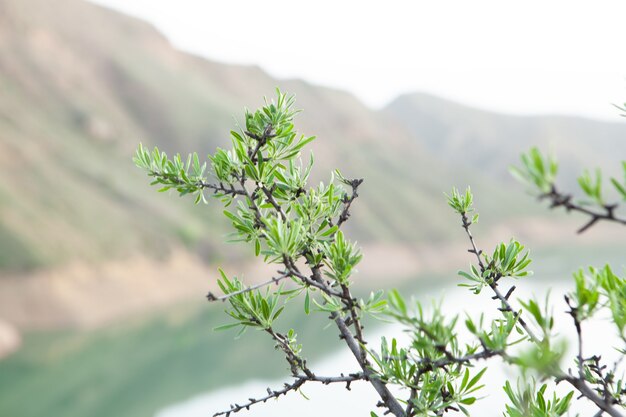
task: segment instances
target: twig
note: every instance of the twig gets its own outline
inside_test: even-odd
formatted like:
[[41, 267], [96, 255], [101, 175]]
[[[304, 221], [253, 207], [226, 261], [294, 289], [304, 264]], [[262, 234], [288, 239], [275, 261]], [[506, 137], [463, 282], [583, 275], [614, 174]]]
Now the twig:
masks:
[[[275, 137], [275, 134], [272, 134], [273, 128], [272, 124], [268, 124], [265, 129], [261, 136], [255, 134], [245, 130], [245, 134], [249, 137], [257, 141], [255, 148], [248, 150], [248, 156], [254, 164], [257, 162], [257, 153], [260, 151], [261, 147], [265, 145], [269, 139]], [[260, 159], [262, 160], [262, 154]]]
[[[524, 329], [533, 342], [538, 343], [539, 341], [523, 318], [519, 314], [519, 313], [513, 310], [511, 305], [508, 300], [511, 293], [512, 289], [508, 291], [506, 296], [500, 292], [497, 286], [497, 280], [501, 277], [491, 277], [492, 281], [489, 286], [495, 294], [495, 298], [501, 301], [504, 307], [502, 311], [507, 311], [515, 314], [519, 323]], [[477, 259], [481, 273], [484, 273], [487, 269], [484, 264], [481, 257], [483, 251], [478, 249], [473, 236], [470, 230], [471, 223], [468, 218], [466, 213], [462, 213], [462, 225], [470, 241], [472, 248], [467, 251], [474, 254]]]
[[262, 185], [259, 186], [259, 187], [265, 195], [268, 202], [273, 206], [276, 211], [280, 215], [282, 220], [286, 222], [287, 218], [286, 215], [282, 209], [282, 208], [276, 201], [273, 196], [274, 186], [271, 190], [266, 187]]
[[249, 410], [252, 405], [263, 403], [271, 399], [277, 398], [290, 392], [300, 389], [306, 382], [318, 382], [327, 385], [333, 383], [346, 383], [346, 389], [350, 390], [350, 383], [368, 379], [363, 373], [354, 373], [347, 376], [342, 375], [337, 377], [324, 377], [317, 376], [311, 377], [304, 375], [297, 375], [295, 380], [292, 384], [285, 383], [283, 388], [279, 390], [273, 390], [267, 388], [268, 395], [256, 399], [254, 398], [249, 398], [247, 403], [241, 405], [237, 404], [232, 404], [229, 410], [220, 412], [214, 414], [213, 417], [224, 416], [229, 417], [231, 413], [236, 413], [243, 410]]
[[[389, 390], [385, 383], [378, 378], [376, 374], [372, 369], [371, 363], [367, 359], [361, 346], [349, 329], [344, 319], [336, 312], [331, 312], [331, 318], [336, 324], [340, 332], [342, 338], [345, 342], [368, 379], [381, 398], [382, 402], [389, 412], [393, 414], [397, 417], [406, 417], [405, 411], [400, 404]], [[320, 268], [312, 265], [311, 269], [314, 280], [326, 288], [327, 286], [321, 275]]]
[[216, 296], [211, 292], [208, 293], [206, 297], [210, 302], [219, 301], [223, 302], [234, 296], [252, 291], [259, 288], [272, 284], [272, 283], [277, 284], [282, 280], [290, 276], [289, 274], [283, 274], [267, 281], [254, 285], [248, 287], [241, 290], [226, 294], [222, 296]]
[[[578, 390], [581, 396], [585, 397], [591, 401], [601, 410], [613, 417], [624, 417], [624, 415], [617, 410], [611, 402], [605, 398], [603, 399], [591, 389], [582, 376], [575, 376], [558, 371], [553, 375], [556, 382], [565, 381]], [[462, 225], [466, 232], [470, 240], [472, 247], [469, 252], [474, 253], [478, 260], [481, 272], [482, 274], [486, 269], [480, 256], [482, 251], [477, 248], [473, 237], [469, 229], [471, 223], [467, 217], [466, 213], [461, 213], [462, 219]], [[501, 277], [491, 277], [493, 282], [489, 286], [494, 292], [497, 299], [501, 301], [504, 307], [502, 310], [514, 312], [507, 298], [499, 290], [497, 286], [497, 279]], [[540, 340], [536, 337], [527, 324], [522, 318], [518, 316], [518, 321], [531, 340], [536, 343], [540, 343]], [[579, 345], [579, 349], [582, 349], [582, 340]], [[579, 350], [579, 354], [582, 359], [582, 354]]]
[[302, 358], [292, 349], [286, 336], [276, 332], [270, 327], [264, 330], [271, 335], [281, 349], [286, 355], [286, 359], [290, 366], [292, 374], [295, 376], [298, 374], [298, 370], [302, 370], [305, 374], [307, 378], [316, 378], [312, 371], [310, 371], [306, 364], [306, 360]]
[[337, 297], [341, 299], [343, 298], [343, 294], [328, 287], [328, 286], [302, 274], [296, 266], [293, 260], [287, 258], [283, 261], [289, 275], [299, 279], [302, 283], [308, 286], [314, 287], [322, 291], [328, 295], [331, 296]]
[[577, 230], [577, 233], [581, 234], [601, 220], [606, 221], [614, 222], [619, 224], [626, 225], [626, 219], [617, 217], [615, 214], [615, 210], [618, 206], [617, 204], [603, 205], [604, 212], [598, 212], [587, 208], [581, 205], [574, 203], [572, 195], [561, 193], [553, 183], [550, 191], [539, 196], [540, 199], [550, 199], [550, 208], [564, 207], [567, 212], [573, 211], [582, 213], [591, 217], [589, 221], [585, 223], [582, 227]]
[[345, 195], [343, 199], [344, 206], [342, 212], [341, 211], [337, 224], [339, 228], [346, 221], [347, 221], [350, 215], [349, 211], [352, 204], [355, 199], [359, 197], [357, 191], [359, 186], [363, 183], [364, 179], [354, 179], [347, 182], [352, 187], [352, 191], [351, 196]]
[[[206, 182], [203, 180], [199, 180], [191, 184], [198, 188], [204, 189], [208, 189], [213, 190], [214, 193], [223, 193], [227, 195], [231, 195], [235, 196], [240, 195], [245, 195], [244, 190], [236, 189], [231, 185], [227, 187], [222, 183], [214, 184]], [[149, 171], [148, 175], [152, 177], [161, 178], [165, 179], [177, 185], [190, 185], [182, 180], [175, 175], [170, 175], [160, 172], [153, 171]]]
[[413, 381], [413, 385], [410, 390], [410, 394], [407, 402], [407, 406], [405, 412], [407, 417], [412, 417], [414, 408], [414, 400], [417, 396], [419, 379], [421, 378], [422, 373], [421, 369], [418, 369], [415, 374]]
[[578, 370], [579, 378], [584, 379], [584, 370], [583, 347], [582, 332], [581, 323], [577, 316], [578, 308], [572, 305], [571, 305], [569, 297], [565, 294], [564, 299], [570, 310], [567, 313], [572, 317], [576, 331], [577, 335], [578, 352], [577, 353]]

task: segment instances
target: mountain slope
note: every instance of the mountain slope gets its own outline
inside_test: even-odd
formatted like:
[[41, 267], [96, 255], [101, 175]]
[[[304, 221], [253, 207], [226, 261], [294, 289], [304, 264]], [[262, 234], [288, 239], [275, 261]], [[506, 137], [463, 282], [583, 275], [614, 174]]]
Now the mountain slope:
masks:
[[[218, 146], [227, 146], [234, 115], [241, 115], [243, 106], [255, 107], [277, 86], [298, 96], [298, 106], [305, 110], [297, 123], [303, 132], [320, 137], [313, 146], [318, 162], [316, 178], [327, 179], [330, 171], [338, 166], [348, 176], [365, 177], [361, 202], [356, 206], [351, 229], [361, 241], [376, 239], [414, 242], [426, 239], [444, 239], [451, 228], [437, 215], [444, 203], [440, 193], [453, 183], [454, 174], [417, 142], [406, 131], [384, 115], [373, 112], [349, 94], [295, 80], [276, 81], [256, 67], [240, 67], [211, 62], [176, 51], [148, 24], [78, 0], [0, 0], [0, 154], [4, 161], [0, 166], [0, 248], [6, 249], [0, 257], [0, 269], [21, 270], [68, 262], [76, 258], [96, 261], [146, 251], [159, 255], [182, 243], [208, 258], [240, 256], [242, 249], [220, 249], [225, 226], [216, 207], [195, 207], [189, 202], [158, 194], [147, 186], [147, 179], [129, 163], [133, 150], [140, 141], [173, 152], [185, 153], [196, 150], [204, 155]], [[413, 219], [422, 217], [432, 220], [418, 225]]]
[[576, 117], [558, 116], [516, 116], [495, 113], [476, 109], [423, 93], [416, 93], [400, 96], [385, 108], [384, 112], [408, 129], [426, 147], [439, 155], [446, 155], [452, 161], [467, 166], [479, 167], [489, 175], [507, 179], [506, 170], [509, 165], [518, 162], [520, 153], [526, 151], [532, 146], [537, 146], [546, 151], [550, 151], [562, 161], [561, 180], [568, 186], [572, 186], [583, 167], [607, 166], [607, 172], [617, 172], [620, 160], [626, 152], [626, 124], [620, 122], [617, 112], [615, 124]]

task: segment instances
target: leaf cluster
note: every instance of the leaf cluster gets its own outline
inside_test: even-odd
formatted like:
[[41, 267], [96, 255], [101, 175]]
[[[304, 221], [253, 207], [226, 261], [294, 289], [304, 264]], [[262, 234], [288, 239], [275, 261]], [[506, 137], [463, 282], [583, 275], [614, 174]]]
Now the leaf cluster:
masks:
[[563, 397], [558, 397], [554, 392], [551, 399], [546, 395], [547, 384], [543, 384], [537, 389], [534, 381], [514, 389], [508, 380], [504, 386], [504, 390], [511, 403], [506, 406], [506, 411], [505, 415], [509, 417], [558, 417], [567, 413], [574, 393], [575, 392], [571, 391]]

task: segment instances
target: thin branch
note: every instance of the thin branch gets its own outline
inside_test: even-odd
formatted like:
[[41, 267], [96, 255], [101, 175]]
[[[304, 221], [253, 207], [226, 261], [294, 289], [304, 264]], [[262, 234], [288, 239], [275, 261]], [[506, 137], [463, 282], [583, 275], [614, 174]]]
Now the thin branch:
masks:
[[570, 310], [567, 313], [572, 317], [576, 331], [577, 335], [578, 353], [577, 351], [578, 372], [579, 378], [584, 379], [584, 370], [583, 347], [582, 332], [581, 323], [579, 319], [577, 314], [578, 310], [576, 306], [571, 305], [569, 297], [565, 294], [564, 299]]
[[437, 369], [446, 367], [450, 365], [457, 365], [467, 364], [473, 361], [480, 360], [486, 360], [496, 356], [502, 356], [506, 358], [507, 356], [503, 350], [493, 350], [485, 348], [482, 351], [463, 356], [457, 357], [447, 353], [445, 358], [442, 358], [434, 361], [428, 358], [413, 358], [414, 362], [418, 365], [422, 365], [419, 368], [420, 372], [425, 373]]
[[483, 251], [478, 249], [473, 236], [470, 230], [470, 225], [472, 224], [467, 216], [467, 213], [462, 213], [462, 225], [470, 241], [472, 248], [467, 251], [472, 253], [476, 256], [481, 272], [484, 271], [485, 267], [482, 260], [481, 256]]
[[219, 412], [214, 414], [213, 417], [224, 416], [229, 417], [231, 413], [236, 413], [243, 410], [248, 410], [253, 406], [260, 403], [264, 403], [271, 399], [274, 399], [293, 391], [300, 389], [306, 382], [317, 382], [326, 385], [333, 383], [346, 383], [346, 389], [350, 390], [350, 383], [358, 381], [367, 380], [367, 377], [362, 373], [354, 373], [346, 376], [342, 375], [337, 377], [321, 377], [319, 376], [309, 377], [305, 375], [297, 375], [295, 380], [292, 384], [285, 383], [283, 388], [279, 390], [272, 390], [267, 387], [267, 395], [256, 399], [254, 398], [249, 398], [247, 403], [241, 405], [237, 404], [232, 404], [229, 410]]
[[302, 274], [291, 259], [285, 259], [284, 264], [287, 269], [287, 273], [291, 276], [297, 278], [305, 285], [317, 288], [318, 289], [330, 296], [337, 297], [341, 299], [343, 298], [343, 294], [328, 287], [328, 286]]
[[499, 310], [506, 312], [510, 312], [514, 314], [518, 321], [518, 322], [526, 332], [529, 337], [533, 342], [538, 343], [541, 341], [534, 333], [530, 328], [527, 322], [523, 319], [518, 311], [513, 310], [511, 305], [508, 300], [508, 298], [501, 293], [497, 286], [497, 283], [494, 282], [489, 285], [495, 294], [493, 298], [500, 300], [504, 307]]
[[622, 413], [609, 402], [597, 395], [585, 382], [585, 381], [577, 377], [570, 375], [566, 375], [557, 379], [563, 380], [567, 382], [579, 391], [583, 397], [585, 397], [591, 401], [601, 410], [613, 417], [625, 417]]
[[[539, 339], [534, 334], [534, 333], [524, 319], [520, 316], [518, 312], [513, 310], [511, 305], [508, 300], [511, 294], [511, 288], [505, 296], [499, 291], [497, 282], [500, 277], [491, 277], [493, 282], [489, 285], [495, 295], [495, 299], [500, 300], [504, 307], [502, 311], [506, 311], [511, 312], [516, 315], [516, 317], [519, 323], [524, 329], [533, 342], [538, 343]], [[466, 213], [462, 213], [462, 226], [466, 233], [470, 241], [472, 248], [467, 251], [473, 253], [477, 259], [481, 274], [485, 272], [487, 269], [482, 260], [481, 255], [484, 252], [478, 248], [474, 238], [470, 230], [471, 223]]]
[[[342, 338], [345, 342], [373, 387], [377, 392], [388, 411], [397, 417], [406, 417], [405, 411], [397, 400], [389, 390], [385, 383], [379, 379], [377, 374], [372, 370], [372, 366], [365, 355], [362, 347], [349, 329], [344, 319], [336, 312], [331, 312], [331, 318], [336, 324], [340, 332]], [[321, 276], [320, 268], [312, 265], [311, 270], [313, 274], [313, 279], [324, 287], [328, 287]]]
[[[265, 129], [261, 136], [255, 134], [245, 130], [245, 134], [249, 137], [257, 141], [255, 148], [248, 150], [248, 156], [254, 164], [257, 162], [257, 154], [260, 150], [262, 146], [266, 144], [268, 140], [276, 136], [276, 135], [272, 133], [274, 127], [270, 124], [268, 124]], [[262, 154], [261, 156], [261, 162], [262, 160]]]
[[273, 195], [274, 187], [271, 190], [263, 185], [258, 186], [265, 195], [268, 202], [273, 206], [276, 211], [282, 217], [280, 218], [284, 221], [288, 221], [286, 215], [282, 209], [282, 208], [275, 200]]
[[255, 218], [257, 226], [264, 229], [267, 228], [265, 224], [262, 220], [262, 215], [254, 199], [254, 195], [249, 193], [245, 186], [246, 179], [244, 171], [239, 179], [244, 195], [248, 198], [249, 203], [249, 208], [253, 211]]
[[[217, 184], [209, 183], [203, 180], [198, 180], [191, 184], [197, 188], [213, 190], [214, 193], [221, 193], [234, 196], [241, 195], [245, 195], [244, 190], [236, 189], [232, 184], [227, 187], [221, 182]], [[148, 175], [152, 177], [164, 179], [178, 185], [191, 185], [172, 174], [167, 174], [160, 172], [153, 171], [149, 171]]]
[[421, 378], [422, 373], [421, 369], [418, 369], [415, 374], [413, 381], [413, 385], [410, 390], [410, 394], [407, 403], [406, 411], [405, 412], [407, 417], [412, 417], [414, 408], [414, 400], [417, 396], [419, 379]]
[[[359, 318], [357, 310], [357, 304], [353, 298], [347, 285], [341, 284], [343, 298], [342, 299], [349, 311], [351, 323], [355, 330], [355, 337], [358, 342], [362, 345], [360, 346], [364, 346], [368, 343], [364, 340], [363, 331], [363, 327]], [[361, 349], [362, 355], [362, 361], [367, 361], [367, 354], [365, 349]]]
[[592, 210], [579, 204], [574, 203], [572, 195], [561, 193], [553, 183], [550, 191], [541, 195], [540, 199], [550, 199], [550, 208], [564, 207], [567, 212], [571, 212], [572, 211], [584, 214], [590, 217], [589, 221], [584, 224], [577, 232], [579, 234], [584, 232], [600, 221], [607, 221], [614, 222], [619, 224], [626, 225], [626, 219], [618, 217], [615, 213], [615, 209], [619, 206], [616, 204], [605, 205], [601, 206], [604, 211], [600, 212]]
[[277, 284], [285, 278], [290, 277], [290, 274], [283, 274], [277, 277], [274, 277], [267, 281], [254, 285], [248, 287], [241, 290], [226, 294], [222, 296], [216, 296], [211, 292], [208, 293], [206, 297], [210, 302], [219, 301], [223, 302], [234, 296], [245, 293], [273, 284]]
[[283, 389], [277, 390], [272, 390], [267, 388], [268, 395], [258, 398], [249, 398], [247, 403], [241, 405], [239, 404], [231, 404], [229, 410], [218, 412], [212, 415], [214, 417], [222, 416], [229, 417], [233, 413], [237, 413], [243, 410], [249, 410], [253, 406], [260, 403], [264, 403], [271, 399], [277, 398], [288, 393], [299, 389], [307, 381], [304, 379], [297, 379], [294, 383], [290, 384], [286, 383]]
[[271, 335], [281, 349], [286, 354], [286, 359], [289, 364], [293, 376], [296, 376], [301, 369], [308, 378], [316, 378], [312, 371], [310, 371], [306, 364], [306, 360], [300, 357], [292, 348], [287, 337], [281, 334], [276, 332], [270, 327], [265, 329], [266, 332]]
[[363, 183], [364, 179], [354, 179], [347, 182], [352, 187], [352, 191], [351, 196], [345, 195], [343, 199], [344, 206], [342, 212], [341, 211], [337, 224], [339, 228], [346, 221], [347, 221], [350, 215], [349, 211], [352, 204], [355, 199], [359, 197], [357, 191], [359, 186]]
[[[557, 383], [560, 381], [566, 381], [580, 392], [581, 395], [594, 403], [597, 407], [613, 417], [624, 417], [624, 415], [609, 401], [598, 396], [580, 375], [576, 377], [572, 375], [563, 373], [560, 371], [553, 375]], [[480, 257], [482, 251], [478, 250], [469, 228], [471, 224], [465, 213], [462, 213], [462, 225], [466, 232], [470, 240], [472, 247], [469, 252], [474, 253], [478, 260], [482, 274], [486, 269]], [[489, 285], [495, 294], [494, 298], [500, 300], [505, 308], [500, 310], [513, 312], [511, 305], [508, 301], [508, 297], [503, 295], [499, 290], [497, 286], [497, 279], [502, 277], [491, 277], [493, 282]], [[522, 318], [518, 316], [518, 321], [526, 333], [533, 342], [538, 343], [541, 342], [530, 329], [526, 322]], [[580, 347], [582, 350], [582, 343]]]

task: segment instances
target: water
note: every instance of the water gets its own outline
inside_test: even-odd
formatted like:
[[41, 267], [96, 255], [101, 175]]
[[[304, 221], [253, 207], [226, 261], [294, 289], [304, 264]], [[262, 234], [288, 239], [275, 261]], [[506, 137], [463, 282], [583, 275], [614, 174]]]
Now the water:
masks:
[[[305, 384], [303, 391], [309, 400], [294, 391], [275, 400], [253, 406], [250, 411], [242, 411], [238, 415], [254, 417], [284, 417], [296, 415], [300, 417], [317, 417], [322, 415], [369, 416], [370, 411], [376, 410], [377, 395], [371, 386], [365, 382], [353, 383], [349, 393], [343, 384], [325, 385], [314, 383]], [[290, 383], [293, 379], [248, 381], [240, 385], [232, 386], [194, 397], [180, 403], [171, 405], [159, 411], [155, 417], [208, 417], [219, 411], [229, 410], [230, 404], [247, 402], [248, 397], [261, 397], [265, 395], [267, 388], [280, 389], [285, 381]], [[489, 369], [483, 379], [487, 386], [478, 394], [484, 398], [468, 408], [473, 416], [501, 416], [506, 398], [501, 388], [507, 378], [515, 380], [517, 372], [497, 358], [478, 364], [477, 370], [488, 364]], [[430, 305], [430, 299], [442, 300], [442, 308], [452, 316], [466, 312], [476, 318], [484, 311], [487, 317], [496, 317], [498, 304], [490, 298], [491, 294], [486, 290], [476, 297], [466, 289], [456, 287], [432, 292], [419, 297], [423, 305]], [[562, 295], [572, 289], [573, 283], [543, 281], [539, 284], [533, 279], [525, 282], [520, 281], [515, 296], [522, 298], [535, 294], [542, 303], [547, 292], [551, 288], [557, 333], [573, 341], [574, 331], [571, 318], [563, 313], [566, 309]], [[583, 328], [585, 339], [585, 356], [598, 351], [607, 351], [607, 344], [612, 340], [608, 336], [615, 333], [607, 319], [587, 324]], [[358, 371], [357, 363], [346, 349], [310, 365], [311, 369], [318, 375], [336, 375], [340, 372], [346, 373]], [[375, 345], [382, 335], [403, 338], [402, 329], [397, 326], [387, 326], [378, 330], [378, 334], [367, 338]], [[593, 415], [593, 406], [582, 400], [576, 403], [575, 409], [586, 415]], [[574, 345], [570, 344], [564, 367], [575, 365], [569, 360], [573, 355]], [[618, 358], [616, 353], [609, 352], [602, 359]], [[560, 383], [559, 392], [567, 392], [569, 387]], [[408, 393], [401, 396], [407, 397]]]

